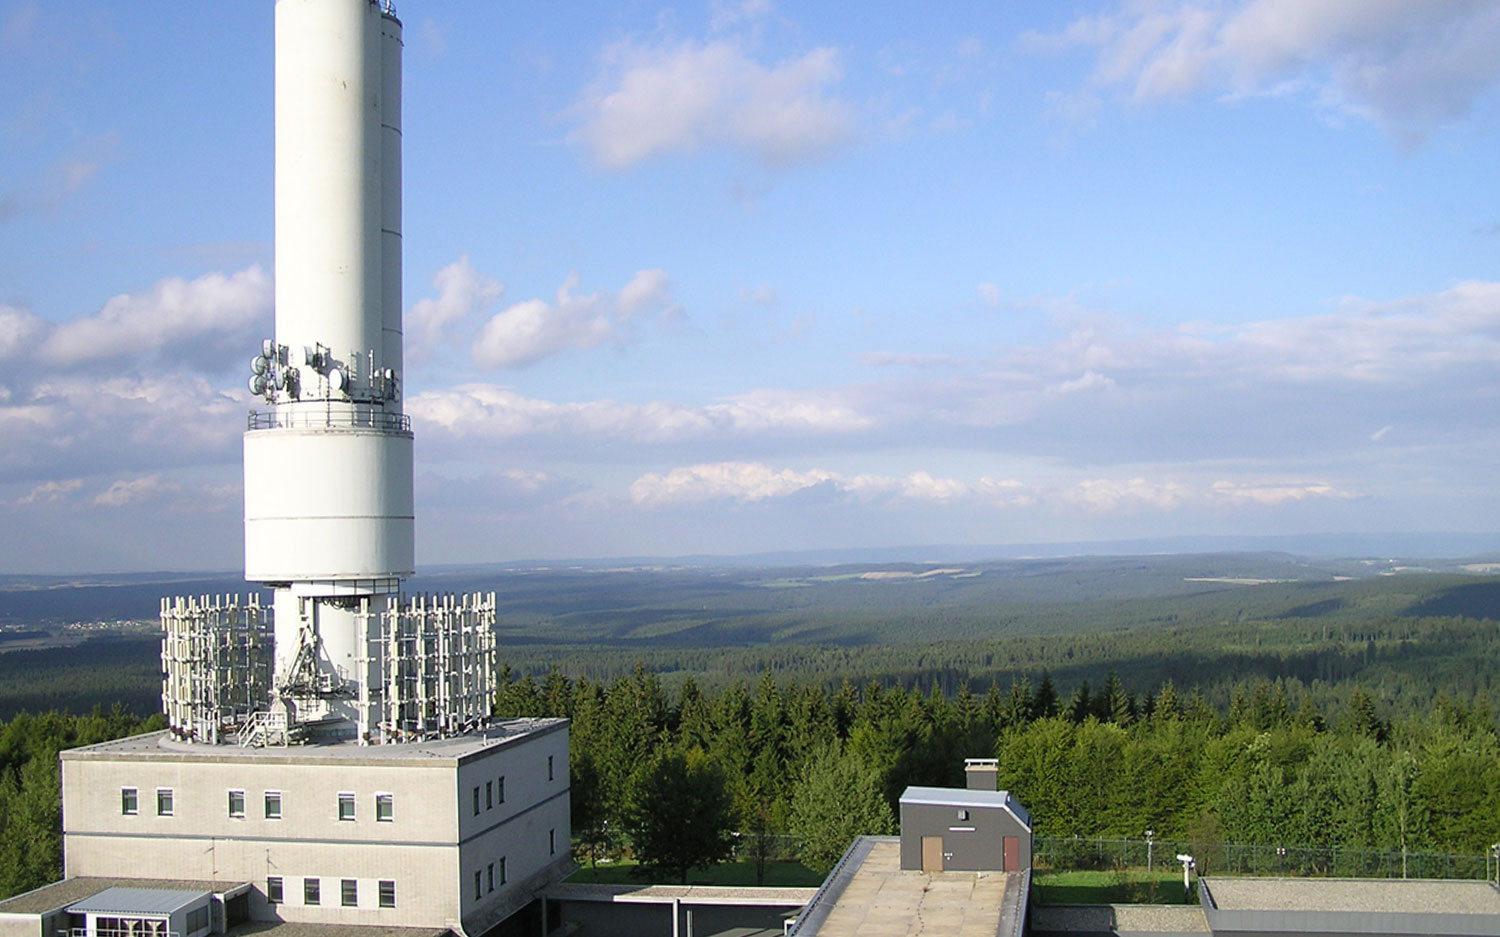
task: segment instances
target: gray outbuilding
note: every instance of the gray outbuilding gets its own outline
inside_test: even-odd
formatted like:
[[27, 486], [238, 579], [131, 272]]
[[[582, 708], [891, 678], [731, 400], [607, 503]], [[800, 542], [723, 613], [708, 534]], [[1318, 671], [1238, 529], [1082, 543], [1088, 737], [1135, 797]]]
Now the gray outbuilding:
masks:
[[900, 797], [901, 859], [902, 870], [943, 871], [996, 871], [1019, 872], [1032, 868], [1032, 828], [1029, 812], [1006, 791], [942, 788], [910, 786]]

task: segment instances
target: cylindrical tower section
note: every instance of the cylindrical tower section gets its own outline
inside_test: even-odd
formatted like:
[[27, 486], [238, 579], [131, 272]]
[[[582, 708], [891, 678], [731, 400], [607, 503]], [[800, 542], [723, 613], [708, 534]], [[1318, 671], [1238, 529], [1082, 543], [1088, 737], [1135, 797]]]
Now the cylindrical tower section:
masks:
[[385, 256], [382, 210], [386, 197], [384, 180], [384, 31], [392, 22], [372, 0], [276, 0], [275, 109], [276, 342], [289, 347], [289, 365], [302, 368], [301, 399], [331, 394], [340, 400], [339, 387], [327, 388], [309, 372], [303, 349], [325, 348], [333, 362], [365, 372], [370, 352], [385, 357], [383, 279], [388, 260]]
[[[381, 18], [381, 164], [382, 190], [381, 213], [383, 348], [376, 353], [384, 359], [379, 366], [400, 375], [403, 367], [402, 204], [402, 30], [401, 23], [389, 15]], [[390, 402], [400, 411], [399, 395], [390, 393]]]

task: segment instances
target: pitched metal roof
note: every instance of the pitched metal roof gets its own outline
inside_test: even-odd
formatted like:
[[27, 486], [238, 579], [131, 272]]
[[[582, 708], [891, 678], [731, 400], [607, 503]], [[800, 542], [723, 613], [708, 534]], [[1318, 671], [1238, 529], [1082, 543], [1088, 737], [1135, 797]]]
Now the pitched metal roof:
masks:
[[211, 893], [204, 891], [190, 891], [146, 888], [110, 887], [67, 907], [67, 912], [71, 914], [87, 913], [133, 915], [156, 915], [165, 916], [208, 899]]
[[1028, 811], [1006, 791], [996, 791], [948, 788], [909, 786], [900, 797], [900, 803], [979, 808], [986, 807], [1001, 807], [1011, 812], [1030, 830], [1031, 819]]

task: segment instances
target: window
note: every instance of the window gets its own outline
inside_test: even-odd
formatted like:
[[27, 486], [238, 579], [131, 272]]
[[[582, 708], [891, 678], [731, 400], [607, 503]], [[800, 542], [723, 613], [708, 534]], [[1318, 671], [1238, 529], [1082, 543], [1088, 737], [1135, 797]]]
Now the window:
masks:
[[489, 781], [486, 781], [485, 786], [485, 805], [487, 810], [492, 808], [494, 804], [493, 799], [493, 782]]
[[173, 792], [172, 789], [157, 789], [157, 816], [172, 816], [174, 808]]
[[549, 782], [554, 780], [554, 756], [550, 755], [547, 758], [547, 773]]
[[245, 796], [243, 790], [230, 790], [228, 793], [228, 813], [230, 817], [241, 818], [245, 817]]
[[393, 821], [393, 794], [377, 794], [375, 798], [375, 817], [378, 822], [389, 822]]
[[345, 907], [358, 907], [358, 888], [356, 879], [341, 879], [341, 904]]
[[340, 792], [338, 795], [338, 819], [342, 821], [351, 821], [355, 820], [355, 794], [351, 792]]
[[970, 819], [969, 811], [966, 809], [959, 809], [957, 812], [957, 819], [960, 821], [966, 821]]
[[280, 791], [266, 791], [264, 795], [264, 815], [266, 819], [273, 819], [278, 820], [282, 818], [282, 795]]
[[549, 854], [555, 854], [555, 828], [553, 829], [549, 829]]
[[479, 815], [480, 809], [480, 788], [476, 785], [473, 790], [473, 812], [475, 816]]
[[507, 862], [506, 857], [501, 857], [499, 861], [500, 885], [505, 886], [507, 879]]
[[495, 885], [495, 868], [494, 863], [490, 863], [487, 868], [487, 889], [489, 892], [493, 892]]
[[313, 877], [308, 878], [304, 878], [304, 905], [320, 905], [320, 879]]
[[379, 907], [384, 908], [396, 908], [396, 892], [394, 880], [379, 880]]
[[482, 898], [482, 888], [481, 871], [476, 869], [474, 873], [474, 895], [476, 901]]
[[505, 776], [501, 775], [498, 779], [497, 784], [497, 802], [501, 804], [505, 803]]
[[283, 879], [279, 876], [272, 876], [267, 878], [266, 891], [266, 896], [269, 903], [274, 904], [278, 904], [284, 902]]
[[121, 788], [121, 809], [122, 815], [136, 815], [138, 812], [138, 794], [136, 788]]
[[[207, 929], [209, 925], [209, 908], [206, 904], [188, 912], [185, 925], [187, 934], [193, 933]], [[152, 932], [148, 928], [147, 933]]]

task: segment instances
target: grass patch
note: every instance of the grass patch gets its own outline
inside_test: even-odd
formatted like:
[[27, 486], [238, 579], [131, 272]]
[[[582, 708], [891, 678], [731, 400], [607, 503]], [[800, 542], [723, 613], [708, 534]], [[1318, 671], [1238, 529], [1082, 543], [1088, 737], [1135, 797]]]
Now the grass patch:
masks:
[[1095, 871], [1074, 870], [1070, 871], [1034, 871], [1032, 879], [1033, 896], [1040, 904], [1117, 904], [1132, 903], [1155, 904], [1183, 904], [1196, 903], [1196, 890], [1190, 895], [1184, 893], [1180, 873], [1169, 871]]
[[[586, 865], [565, 881], [586, 884], [678, 884], [675, 879], [669, 881], [659, 876], [649, 877], [633, 860], [621, 860], [591, 868]], [[756, 886], [756, 863], [752, 860], [721, 864], [705, 869], [693, 869], [688, 876], [689, 883], [729, 887]], [[795, 861], [767, 861], [765, 869], [764, 887], [818, 887], [826, 876]]]

